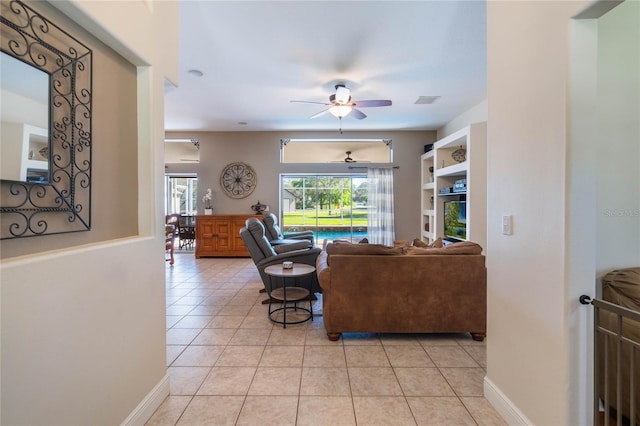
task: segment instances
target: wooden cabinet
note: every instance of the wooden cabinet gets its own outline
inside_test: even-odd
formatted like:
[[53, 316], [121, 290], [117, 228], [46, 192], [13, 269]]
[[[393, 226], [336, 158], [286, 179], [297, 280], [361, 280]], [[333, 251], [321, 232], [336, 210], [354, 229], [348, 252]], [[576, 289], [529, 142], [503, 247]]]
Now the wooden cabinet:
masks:
[[246, 219], [250, 217], [256, 217], [261, 220], [261, 216], [247, 215], [198, 215], [196, 218], [196, 243], [195, 254], [196, 258], [205, 257], [250, 257], [249, 253], [239, 233], [240, 229], [244, 227]]

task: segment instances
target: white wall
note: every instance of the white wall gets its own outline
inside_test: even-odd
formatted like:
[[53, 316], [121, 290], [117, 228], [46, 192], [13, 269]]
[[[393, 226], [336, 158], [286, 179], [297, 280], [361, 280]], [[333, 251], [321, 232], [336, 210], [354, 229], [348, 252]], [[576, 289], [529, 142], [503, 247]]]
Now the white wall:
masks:
[[[0, 266], [2, 340], [1, 357], [1, 424], [119, 424], [126, 421], [142, 425], [167, 393], [165, 342], [165, 324], [162, 162], [164, 75], [177, 81], [178, 3], [167, 1], [150, 3], [136, 2], [107, 2], [57, 1], [54, 5], [138, 65], [138, 86], [130, 95], [139, 102], [133, 128], [138, 128], [138, 185], [132, 188], [139, 194], [139, 236], [116, 240], [105, 240], [81, 246], [82, 234], [41, 237], [64, 241], [67, 247], [34, 255], [3, 257]], [[99, 110], [93, 116], [95, 126], [94, 142], [109, 140], [109, 127], [103, 125]], [[101, 180], [93, 193], [94, 199], [106, 190], [123, 190]], [[23, 241], [3, 240], [2, 249], [23, 245]], [[94, 86], [94, 96], [99, 97], [103, 88]], [[119, 206], [107, 206], [115, 217]], [[124, 164], [111, 163], [112, 173]], [[39, 10], [49, 6], [45, 3], [37, 3]], [[37, 244], [39, 236], [27, 239]]]
[[443, 126], [437, 129], [437, 138], [439, 140], [471, 124], [475, 123], [486, 122], [488, 117], [488, 102], [485, 98], [485, 100], [474, 106], [468, 110], [462, 113]]
[[596, 161], [597, 179], [597, 248], [596, 266], [598, 277], [616, 268], [640, 266], [640, 83], [640, 1], [626, 1], [599, 19], [598, 25], [598, 78], [597, 89], [598, 137]]
[[[7, 90], [0, 90], [0, 98], [3, 102], [4, 108], [0, 106], [0, 115], [1, 121], [5, 122], [24, 123], [39, 127], [48, 128], [48, 105], [39, 102]], [[11, 107], [7, 107], [9, 104]]]
[[[638, 146], [638, 69], [637, 2], [615, 15], [606, 15], [599, 23], [571, 21], [589, 2], [488, 2], [488, 245], [492, 255], [488, 260], [488, 364], [485, 394], [510, 422], [546, 425], [591, 424], [591, 393], [588, 331], [591, 308], [578, 305], [577, 296], [584, 292], [594, 295], [595, 265], [632, 264], [638, 262], [638, 217], [617, 219], [601, 217], [609, 205], [638, 209], [638, 172], [640, 161]], [[499, 234], [501, 214], [513, 214], [514, 233], [510, 237]], [[635, 31], [620, 34], [623, 19], [635, 20]], [[634, 180], [629, 191], [621, 191], [619, 183], [628, 179]], [[621, 243], [610, 234], [630, 231]], [[612, 181], [618, 182], [605, 193], [595, 193]], [[629, 154], [621, 161], [621, 151]], [[597, 142], [591, 136], [597, 131]]]

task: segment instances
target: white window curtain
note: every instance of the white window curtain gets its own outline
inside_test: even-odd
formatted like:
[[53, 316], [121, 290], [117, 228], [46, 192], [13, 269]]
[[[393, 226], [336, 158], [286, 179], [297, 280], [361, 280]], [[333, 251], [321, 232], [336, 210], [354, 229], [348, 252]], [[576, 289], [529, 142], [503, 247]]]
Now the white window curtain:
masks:
[[393, 171], [391, 168], [369, 168], [367, 185], [368, 187], [368, 204], [370, 207], [368, 214], [368, 239], [370, 243], [392, 246], [395, 238], [394, 221]]

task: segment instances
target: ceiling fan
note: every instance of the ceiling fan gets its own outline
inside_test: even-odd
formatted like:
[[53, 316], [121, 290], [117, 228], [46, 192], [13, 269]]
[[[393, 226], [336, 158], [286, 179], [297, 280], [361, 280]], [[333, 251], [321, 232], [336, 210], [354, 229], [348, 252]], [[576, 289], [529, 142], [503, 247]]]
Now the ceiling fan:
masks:
[[352, 100], [350, 93], [350, 89], [340, 83], [335, 85], [336, 92], [329, 96], [329, 102], [323, 102], [303, 101], [293, 100], [290, 102], [301, 103], [307, 103], [324, 105], [330, 107], [313, 115], [309, 118], [314, 118], [330, 113], [341, 120], [343, 117], [350, 116], [362, 121], [367, 115], [355, 108], [391, 106], [392, 100], [366, 100], [358, 101]]
[[[358, 160], [356, 160], [351, 157], [352, 151], [346, 151], [346, 156], [343, 160], [333, 161], [334, 162], [354, 163], [358, 162]], [[363, 161], [366, 162], [370, 162], [368, 161]]]

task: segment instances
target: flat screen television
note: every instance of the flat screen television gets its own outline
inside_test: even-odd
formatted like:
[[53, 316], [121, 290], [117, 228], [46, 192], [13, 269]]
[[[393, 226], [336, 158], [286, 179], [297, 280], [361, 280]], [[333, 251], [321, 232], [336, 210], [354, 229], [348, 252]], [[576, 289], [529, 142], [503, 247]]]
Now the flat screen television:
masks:
[[457, 240], [466, 240], [466, 236], [467, 232], [466, 227], [466, 201], [444, 201], [444, 234], [446, 238]]

